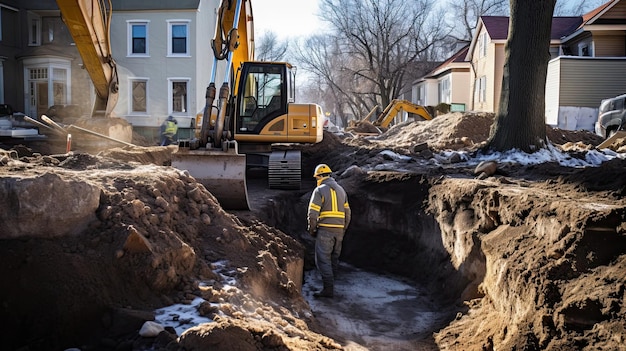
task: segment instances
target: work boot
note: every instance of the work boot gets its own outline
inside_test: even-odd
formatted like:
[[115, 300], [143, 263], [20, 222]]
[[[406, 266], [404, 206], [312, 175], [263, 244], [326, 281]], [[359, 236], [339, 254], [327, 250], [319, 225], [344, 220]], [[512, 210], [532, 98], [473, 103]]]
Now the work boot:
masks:
[[324, 286], [322, 290], [313, 294], [314, 298], [332, 298], [334, 295], [334, 287], [332, 283], [330, 282], [324, 282], [323, 286]]
[[333, 298], [334, 296], [333, 290], [331, 289], [327, 289], [326, 287], [320, 291], [313, 294], [314, 297], [317, 298]]

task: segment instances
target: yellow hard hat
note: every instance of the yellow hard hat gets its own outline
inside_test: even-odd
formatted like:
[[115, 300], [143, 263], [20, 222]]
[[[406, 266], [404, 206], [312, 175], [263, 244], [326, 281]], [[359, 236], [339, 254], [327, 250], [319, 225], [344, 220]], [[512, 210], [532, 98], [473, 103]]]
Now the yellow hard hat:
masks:
[[314, 177], [329, 175], [333, 172], [332, 171], [328, 165], [324, 164], [318, 164], [320, 165], [316, 166], [314, 173]]

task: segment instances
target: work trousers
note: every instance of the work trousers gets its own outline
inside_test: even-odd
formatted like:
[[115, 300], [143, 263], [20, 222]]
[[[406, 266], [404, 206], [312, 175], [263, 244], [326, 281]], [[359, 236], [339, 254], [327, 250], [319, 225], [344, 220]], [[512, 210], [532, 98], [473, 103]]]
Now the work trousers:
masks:
[[315, 247], [315, 259], [316, 265], [322, 277], [325, 287], [328, 285], [332, 288], [334, 284], [334, 277], [338, 267], [339, 257], [341, 252], [344, 233], [343, 229], [335, 228], [329, 228], [319, 227], [317, 233]]

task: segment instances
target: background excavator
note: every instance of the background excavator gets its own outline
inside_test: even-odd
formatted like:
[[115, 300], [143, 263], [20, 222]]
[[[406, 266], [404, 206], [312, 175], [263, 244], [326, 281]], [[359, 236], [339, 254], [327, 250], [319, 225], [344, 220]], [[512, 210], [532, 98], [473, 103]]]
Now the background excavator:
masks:
[[378, 105], [373, 108], [367, 116], [362, 119], [351, 124], [347, 130], [351, 130], [357, 132], [362, 132], [369, 131], [377, 133], [382, 133], [381, 129], [386, 130], [394, 120], [398, 113], [402, 111], [418, 116], [425, 120], [431, 120], [433, 115], [429, 112], [427, 108], [421, 105], [415, 104], [407, 100], [393, 99], [372, 123], [369, 119], [378, 108]]
[[[254, 36], [251, 0], [222, 0], [219, 7], [215, 35], [212, 42], [214, 57], [210, 82], [207, 88], [205, 107], [201, 118], [198, 138], [179, 142], [178, 151], [172, 155], [172, 165], [180, 169], [185, 169], [215, 195], [223, 207], [229, 209], [249, 209], [246, 180], [246, 167], [253, 165], [268, 167], [268, 181], [270, 188], [296, 189], [300, 187], [301, 175], [301, 163], [300, 150], [273, 150], [272, 146], [278, 143], [316, 143], [321, 141], [323, 136], [323, 113], [320, 106], [313, 104], [295, 104], [295, 68], [287, 62], [270, 62], [254, 61]], [[215, 82], [218, 71], [222, 73], [224, 80], [218, 92]]]

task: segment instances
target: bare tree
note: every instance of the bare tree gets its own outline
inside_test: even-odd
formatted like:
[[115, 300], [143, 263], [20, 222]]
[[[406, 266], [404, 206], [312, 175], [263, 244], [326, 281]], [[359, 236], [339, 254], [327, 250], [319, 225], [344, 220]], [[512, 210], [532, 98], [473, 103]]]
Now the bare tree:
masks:
[[[359, 102], [353, 100], [354, 85], [347, 71], [341, 68], [347, 65], [348, 57], [341, 54], [337, 37], [330, 35], [315, 35], [308, 38], [300, 45], [296, 46], [294, 54], [301, 68], [311, 73], [315, 78], [310, 81], [308, 86], [302, 91], [315, 101], [322, 104], [325, 110], [342, 119], [342, 125], [347, 126], [348, 116], [360, 114]], [[323, 100], [315, 100], [319, 97]]]
[[508, 15], [508, 0], [451, 0], [449, 4], [454, 20], [456, 31], [451, 35], [457, 40], [463, 40], [468, 41], [472, 39], [479, 17], [484, 15], [489, 16]]
[[289, 48], [289, 44], [287, 40], [279, 40], [276, 33], [272, 31], [265, 31], [259, 38], [255, 47], [255, 55], [257, 60], [262, 61], [284, 61], [284, 60]]
[[557, 0], [554, 12], [554, 16], [579, 16], [584, 14], [605, 3], [608, 0], [579, 0], [575, 1], [569, 0]]
[[[330, 32], [334, 34], [333, 58], [323, 57], [321, 61], [326, 60], [324, 70], [333, 72], [324, 76], [329, 87], [334, 86], [342, 102], [349, 105], [355, 115], [359, 115], [378, 104], [385, 106], [393, 99], [397, 97], [409, 82], [406, 75], [408, 68], [416, 62], [429, 58], [436, 47], [436, 43], [443, 37], [443, 22], [439, 16], [434, 16], [432, 1], [425, 0], [321, 0], [320, 12], [325, 14], [324, 19], [330, 24]], [[308, 46], [305, 52], [299, 58], [312, 52]]]
[[505, 61], [499, 109], [486, 148], [491, 150], [502, 151], [513, 149], [519, 149], [526, 152], [533, 152], [546, 146], [545, 113], [545, 86], [548, 62], [550, 58], [549, 50], [552, 16], [555, 6], [556, 0], [510, 0], [510, 19], [508, 39], [505, 48]]

